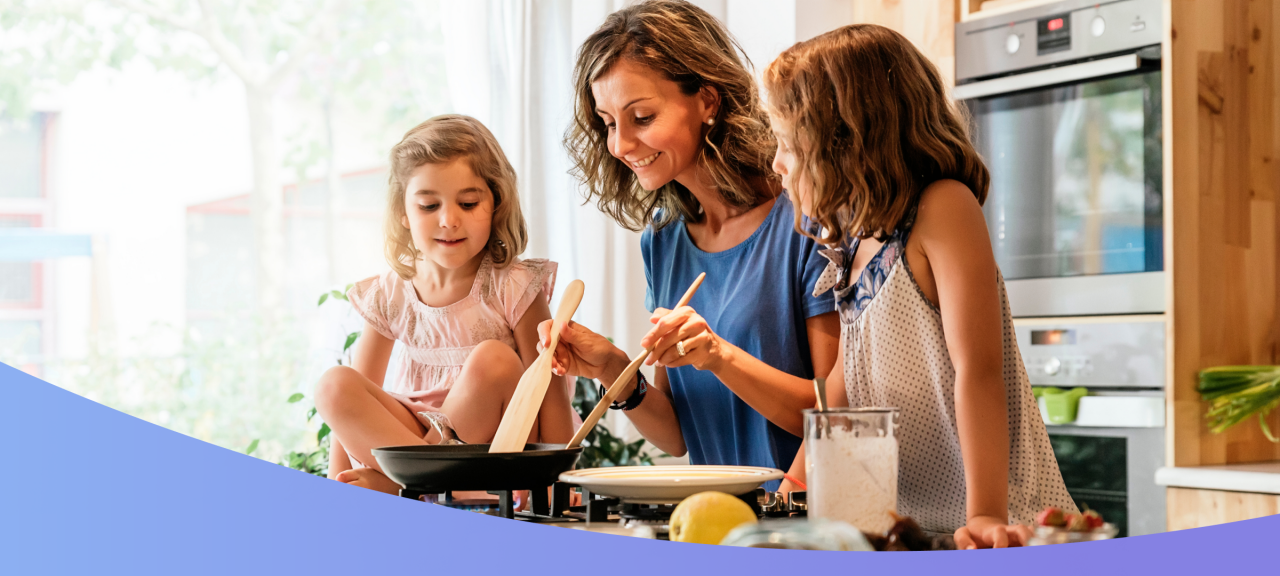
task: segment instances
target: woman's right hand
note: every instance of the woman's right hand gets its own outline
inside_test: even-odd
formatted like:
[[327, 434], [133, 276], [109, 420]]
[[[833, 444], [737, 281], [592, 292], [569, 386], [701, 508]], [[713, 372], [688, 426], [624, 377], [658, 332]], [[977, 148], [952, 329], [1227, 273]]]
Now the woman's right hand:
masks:
[[[555, 374], [561, 376], [580, 376], [592, 379], [597, 379], [604, 375], [610, 363], [616, 361], [620, 356], [624, 365], [627, 360], [625, 354], [607, 339], [570, 320], [562, 329], [559, 343], [552, 357], [552, 369]], [[550, 332], [553, 320], [546, 320], [538, 325], [539, 350], [550, 344]]]

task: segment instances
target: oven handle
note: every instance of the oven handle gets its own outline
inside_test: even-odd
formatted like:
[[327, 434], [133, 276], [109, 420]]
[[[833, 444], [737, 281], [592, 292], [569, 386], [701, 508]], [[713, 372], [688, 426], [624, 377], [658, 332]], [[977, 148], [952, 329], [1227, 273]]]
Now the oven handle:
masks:
[[999, 78], [955, 86], [952, 97], [956, 100], [965, 100], [999, 94], [1010, 93], [1038, 87], [1060, 84], [1136, 70], [1141, 66], [1141, 59], [1138, 54], [1128, 54], [1120, 56]]

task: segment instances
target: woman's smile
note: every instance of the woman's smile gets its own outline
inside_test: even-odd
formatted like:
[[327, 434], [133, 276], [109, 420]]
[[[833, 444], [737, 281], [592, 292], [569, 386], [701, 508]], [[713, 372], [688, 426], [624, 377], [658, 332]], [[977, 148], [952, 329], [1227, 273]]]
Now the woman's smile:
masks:
[[649, 156], [638, 161], [630, 162], [633, 169], [640, 169], [648, 166], [654, 162], [661, 154], [661, 152], [657, 152]]

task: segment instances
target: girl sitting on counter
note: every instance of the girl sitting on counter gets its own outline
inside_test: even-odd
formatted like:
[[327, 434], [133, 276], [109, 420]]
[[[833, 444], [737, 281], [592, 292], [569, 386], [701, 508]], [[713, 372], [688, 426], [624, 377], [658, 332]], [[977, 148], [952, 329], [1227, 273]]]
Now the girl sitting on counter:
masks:
[[[393, 494], [401, 487], [384, 475], [371, 452], [375, 447], [438, 444], [443, 433], [469, 443], [489, 443], [522, 374], [537, 357], [537, 324], [551, 318], [548, 302], [558, 265], [545, 259], [518, 259], [528, 240], [517, 191], [516, 174], [491, 132], [476, 119], [457, 114], [432, 118], [409, 131], [391, 151], [385, 249], [390, 270], [356, 283], [348, 293], [351, 304], [366, 321], [350, 367], [340, 366], [327, 370], [316, 387], [316, 408], [334, 432], [329, 477], [339, 481]], [[566, 443], [574, 433], [568, 383], [558, 379], [549, 388], [529, 440]], [[385, 392], [382, 382], [396, 341], [405, 347], [399, 370]], [[488, 498], [481, 492], [454, 496]]]
[[[877, 25], [852, 25], [797, 44], [782, 53], [763, 75], [771, 124], [779, 144], [773, 165], [797, 207], [824, 228], [815, 238], [830, 248], [821, 252], [831, 261], [813, 292], [834, 291], [843, 331], [838, 360], [827, 385], [831, 406], [891, 406], [900, 408], [898, 513], [914, 518], [927, 531], [954, 532], [958, 549], [1026, 544], [1035, 514], [1050, 505], [1074, 512], [1075, 506], [1065, 488], [1017, 346], [1003, 279], [996, 265], [981, 206], [988, 192], [989, 173], [970, 141], [961, 112], [952, 103], [936, 68], [900, 34]], [[803, 476], [803, 448], [791, 474]]]

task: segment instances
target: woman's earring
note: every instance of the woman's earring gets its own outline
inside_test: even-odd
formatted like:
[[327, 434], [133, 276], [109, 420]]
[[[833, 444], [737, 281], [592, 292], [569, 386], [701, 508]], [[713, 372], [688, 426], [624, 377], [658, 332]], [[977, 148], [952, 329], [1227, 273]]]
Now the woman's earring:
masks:
[[706, 119], [705, 123], [709, 126], [713, 126], [715, 122], [715, 118], [714, 117], [710, 117]]

